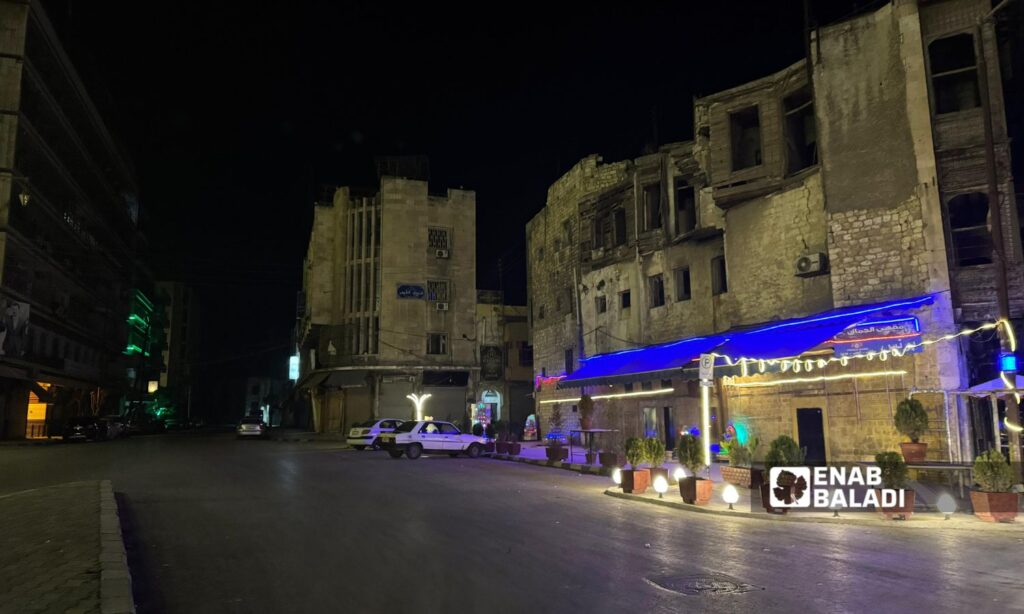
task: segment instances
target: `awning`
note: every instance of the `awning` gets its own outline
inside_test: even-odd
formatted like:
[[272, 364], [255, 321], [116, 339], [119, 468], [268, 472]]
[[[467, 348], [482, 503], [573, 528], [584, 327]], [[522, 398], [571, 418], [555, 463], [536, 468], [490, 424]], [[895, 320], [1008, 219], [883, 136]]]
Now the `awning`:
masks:
[[[839, 308], [804, 317], [766, 323], [754, 326], [734, 329], [713, 335], [688, 338], [666, 343], [598, 355], [581, 360], [581, 368], [557, 382], [557, 388], [574, 388], [593, 385], [677, 377], [681, 375], [682, 368], [699, 358], [699, 354], [711, 352], [735, 358], [771, 359], [798, 356], [833, 339], [837, 334], [848, 328], [885, 313], [915, 309], [933, 302], [931, 294], [915, 298]], [[719, 357], [718, 364], [725, 364], [725, 359]]]

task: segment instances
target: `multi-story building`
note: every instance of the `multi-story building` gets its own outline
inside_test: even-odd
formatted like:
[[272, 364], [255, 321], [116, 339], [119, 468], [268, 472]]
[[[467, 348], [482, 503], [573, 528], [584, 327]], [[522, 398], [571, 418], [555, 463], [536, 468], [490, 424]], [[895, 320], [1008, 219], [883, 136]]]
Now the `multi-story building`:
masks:
[[164, 368], [161, 373], [159, 381], [160, 388], [165, 390], [175, 405], [181, 418], [188, 415], [188, 411], [194, 374], [193, 367], [197, 357], [199, 338], [199, 307], [197, 293], [189, 286], [181, 282], [163, 281], [157, 283], [157, 293], [166, 312], [163, 322], [164, 348], [162, 354]]
[[317, 203], [305, 266], [303, 312], [298, 324], [301, 373], [297, 388], [308, 391], [316, 430], [332, 431], [372, 417], [413, 417], [413, 406], [407, 394], [430, 394], [424, 412], [439, 419], [463, 419], [474, 400], [479, 369], [475, 333], [476, 296], [475, 195], [472, 191], [450, 189], [443, 195], [429, 194], [427, 182], [384, 175], [376, 192], [362, 193], [344, 186], [336, 191], [331, 202]]
[[146, 293], [145, 272], [135, 264], [140, 242], [137, 190], [131, 167], [115, 143], [80, 80], [38, 1], [0, 1], [0, 162], [0, 295], [4, 316], [0, 344], [0, 439], [47, 435], [69, 415], [115, 411], [131, 372], [140, 382], [151, 357], [128, 357], [129, 309], [138, 288]]
[[1024, 309], [1020, 228], [1015, 207], [995, 35], [985, 0], [899, 1], [812, 32], [811, 57], [770, 76], [694, 101], [694, 141], [673, 144], [633, 161], [601, 166], [596, 156], [584, 159], [550, 188], [546, 208], [528, 224], [530, 303], [541, 425], [555, 404], [575, 406], [581, 394], [605, 397], [597, 403], [625, 433], [664, 437], [670, 446], [679, 431], [704, 427], [695, 361], [703, 353], [718, 354], [710, 425], [715, 442], [730, 425], [743, 424], [766, 441], [784, 433], [795, 436], [813, 460], [864, 460], [900, 441], [891, 421], [896, 402], [913, 393], [932, 415], [927, 440], [931, 458], [960, 460], [993, 441], [994, 416], [973, 415], [957, 392], [994, 376], [998, 338], [992, 329], [904, 352], [902, 346], [1000, 320], [999, 285], [1003, 277], [992, 233], [1001, 226], [1009, 318], [1018, 326]]
[[480, 376], [476, 407], [472, 416], [474, 422], [493, 421], [501, 420], [509, 424], [511, 431], [521, 437], [525, 423], [533, 412], [533, 382], [532, 347], [529, 341], [527, 310], [525, 306], [505, 305], [500, 291], [479, 290], [478, 295], [475, 338], [479, 346]]

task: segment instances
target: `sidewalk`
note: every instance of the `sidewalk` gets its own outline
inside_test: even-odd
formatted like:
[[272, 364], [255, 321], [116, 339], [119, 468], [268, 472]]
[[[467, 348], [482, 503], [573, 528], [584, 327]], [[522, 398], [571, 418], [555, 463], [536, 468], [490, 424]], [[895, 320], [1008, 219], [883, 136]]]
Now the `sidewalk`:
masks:
[[109, 482], [86, 481], [69, 483], [0, 496], [0, 613], [53, 612], [112, 614], [134, 612], [131, 585], [117, 513], [117, 505]]

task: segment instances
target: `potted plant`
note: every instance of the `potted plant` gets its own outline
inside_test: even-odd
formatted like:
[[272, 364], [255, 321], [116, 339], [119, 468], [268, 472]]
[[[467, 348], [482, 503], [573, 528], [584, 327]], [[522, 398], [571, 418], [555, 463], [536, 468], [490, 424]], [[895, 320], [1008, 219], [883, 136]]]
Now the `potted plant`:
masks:
[[776, 508], [771, 505], [771, 489], [776, 489], [776, 496], [782, 499], [788, 496], [794, 484], [795, 476], [786, 472], [786, 477], [780, 476], [780, 482], [774, 485], [770, 483], [770, 472], [773, 467], [782, 466], [799, 466], [803, 464], [805, 452], [789, 435], [781, 435], [771, 442], [769, 450], [765, 457], [764, 477], [769, 478], [761, 481], [760, 492], [763, 506], [768, 513], [787, 513], [787, 508]]
[[650, 466], [651, 480], [652, 484], [657, 476], [665, 477], [666, 483], [669, 479], [669, 470], [662, 466], [665, 460], [666, 452], [666, 448], [664, 444], [660, 439], [654, 438], [648, 438], [644, 440], [645, 454], [647, 460]]
[[[890, 507], [879, 506], [878, 511], [888, 519], [898, 518], [902, 520], [908, 519], [913, 511], [915, 499], [915, 491], [911, 489], [905, 489], [908, 473], [906, 464], [902, 456], [895, 452], [883, 452], [875, 455], [876, 463], [881, 470], [882, 485], [886, 489], [902, 490], [903, 494], [903, 504]], [[880, 502], [882, 501], [882, 492], [876, 488], [876, 494]]]
[[550, 431], [547, 436], [547, 442], [546, 455], [549, 462], [554, 462], [568, 459], [568, 449], [562, 446], [563, 437], [561, 433], [561, 428], [563, 421], [560, 403], [555, 403], [552, 407], [550, 418]]
[[598, 454], [598, 459], [601, 466], [605, 468], [613, 468], [623, 466], [623, 443], [621, 429], [621, 417], [616, 400], [609, 400], [605, 406], [604, 412], [604, 419], [607, 427], [613, 431], [605, 434], [607, 443]]
[[508, 424], [503, 420], [499, 420], [494, 423], [494, 430], [497, 434], [495, 445], [496, 452], [499, 454], [506, 455], [508, 454]]
[[758, 438], [752, 438], [748, 444], [740, 444], [737, 440], [727, 445], [729, 465], [721, 469], [724, 481], [743, 488], [759, 488], [763, 480], [763, 475], [761, 469], [752, 467], [754, 453], [759, 445]]
[[898, 403], [894, 417], [894, 423], [898, 432], [909, 438], [910, 442], [900, 442], [901, 451], [906, 462], [910, 463], [925, 461], [928, 444], [919, 442], [919, 438], [927, 430], [929, 421], [927, 413], [920, 401], [912, 398], [908, 398]]
[[704, 450], [701, 441], [695, 436], [689, 433], [684, 433], [678, 440], [676, 451], [677, 459], [689, 472], [688, 476], [679, 481], [680, 494], [684, 502], [691, 504], [704, 505], [710, 501], [712, 493], [712, 480], [698, 477], [697, 473], [706, 466]]
[[493, 423], [487, 423], [484, 429], [484, 435], [486, 439], [484, 446], [484, 451], [488, 453], [493, 453], [495, 450], [495, 432]]
[[517, 437], [514, 433], [510, 432], [508, 435], [508, 454], [514, 456], [518, 456], [521, 452], [521, 444], [517, 441]]
[[590, 430], [593, 426], [594, 406], [594, 402], [590, 396], [584, 393], [579, 400], [578, 407], [580, 426], [581, 430]]
[[622, 481], [621, 485], [624, 492], [638, 494], [645, 492], [650, 485], [651, 481], [650, 470], [638, 467], [646, 459], [646, 450], [642, 438], [632, 437], [626, 441], [626, 457], [631, 469], [621, 471]]
[[1015, 519], [1019, 506], [1019, 494], [1011, 491], [1013, 480], [1011, 467], [999, 450], [991, 449], [976, 457], [973, 470], [973, 477], [979, 488], [969, 491], [974, 514], [983, 520], [991, 522], [1011, 522]]

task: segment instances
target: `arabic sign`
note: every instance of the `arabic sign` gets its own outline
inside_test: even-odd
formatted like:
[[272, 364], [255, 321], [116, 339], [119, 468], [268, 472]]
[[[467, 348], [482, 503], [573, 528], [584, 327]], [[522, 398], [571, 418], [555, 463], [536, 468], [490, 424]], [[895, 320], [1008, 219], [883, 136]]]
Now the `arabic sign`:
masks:
[[[829, 342], [833, 347], [836, 355], [860, 354], [871, 351], [876, 352], [893, 348], [903, 349], [907, 345], [919, 343], [921, 339], [920, 323], [916, 317], [909, 316], [899, 318], [866, 322], [852, 326], [841, 332]], [[922, 351], [920, 347], [907, 350], [914, 353]]]
[[397, 290], [397, 297], [400, 299], [423, 299], [425, 295], [425, 290], [422, 285], [412, 284], [399, 284]]

